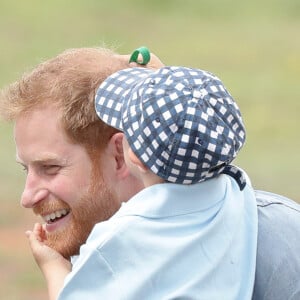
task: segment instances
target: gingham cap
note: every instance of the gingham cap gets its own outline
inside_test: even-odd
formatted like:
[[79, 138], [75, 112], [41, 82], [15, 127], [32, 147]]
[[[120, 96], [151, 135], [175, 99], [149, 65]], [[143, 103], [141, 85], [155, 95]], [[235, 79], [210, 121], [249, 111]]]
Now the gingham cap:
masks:
[[209, 72], [192, 68], [171, 66], [155, 70], [143, 68], [133, 68], [122, 70], [110, 76], [101, 84], [96, 93], [95, 103], [97, 115], [107, 124], [123, 131], [132, 150], [143, 163], [155, 173], [167, 181], [177, 183], [190, 184], [203, 181], [222, 173], [227, 173], [236, 178], [242, 189], [245, 184], [243, 177], [239, 169], [229, 165], [245, 142], [245, 131], [240, 112], [236, 103], [218, 78]]

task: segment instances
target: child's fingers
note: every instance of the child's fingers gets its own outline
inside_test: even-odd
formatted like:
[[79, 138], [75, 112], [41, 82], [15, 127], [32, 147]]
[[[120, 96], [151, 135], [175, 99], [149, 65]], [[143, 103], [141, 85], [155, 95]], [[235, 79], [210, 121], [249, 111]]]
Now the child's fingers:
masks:
[[35, 223], [33, 230], [34, 233], [38, 235], [40, 234], [42, 226], [40, 223]]
[[45, 239], [45, 234], [43, 226], [39, 223], [36, 223], [34, 226], [33, 233], [38, 241], [43, 242]]
[[37, 243], [39, 243], [34, 234], [33, 231], [26, 231], [26, 235], [29, 241], [29, 244], [33, 253], [35, 252], [34, 250], [36, 249], [37, 245]]
[[32, 246], [36, 243], [40, 243], [39, 242], [38, 240], [37, 237], [33, 231], [28, 231], [30, 230], [26, 231], [26, 235], [29, 241], [31, 246]]
[[39, 243], [43, 241], [42, 234], [43, 236], [43, 232], [42, 225], [38, 223], [37, 222], [34, 226], [33, 230], [29, 230], [25, 232], [26, 235], [30, 243], [31, 248], [32, 247], [36, 245], [36, 243]]
[[27, 237], [28, 238], [30, 247], [34, 258], [39, 266], [43, 260], [43, 253], [44, 246], [43, 248], [43, 243], [39, 241], [34, 231], [35, 230], [31, 231], [29, 230], [25, 232]]
[[45, 241], [46, 239], [46, 226], [45, 222], [42, 226], [41, 224], [41, 235], [42, 241]]
[[33, 232], [29, 230], [28, 229], [25, 233], [28, 238], [29, 238], [29, 237], [32, 233]]

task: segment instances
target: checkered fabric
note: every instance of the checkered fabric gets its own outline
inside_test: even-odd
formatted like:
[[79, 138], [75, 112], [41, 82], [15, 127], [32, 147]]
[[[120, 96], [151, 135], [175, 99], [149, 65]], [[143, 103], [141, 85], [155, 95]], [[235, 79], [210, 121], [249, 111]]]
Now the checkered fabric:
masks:
[[245, 184], [241, 171], [233, 166], [229, 165], [245, 142], [245, 131], [239, 108], [220, 80], [216, 76], [209, 72], [192, 68], [172, 66], [154, 70], [143, 68], [133, 68], [122, 70], [108, 77], [98, 88], [95, 101], [96, 111], [99, 117], [106, 123], [124, 132], [129, 144], [133, 151], [148, 168], [167, 181], [176, 183], [191, 184], [215, 177], [221, 173], [229, 174], [235, 178], [242, 189]]

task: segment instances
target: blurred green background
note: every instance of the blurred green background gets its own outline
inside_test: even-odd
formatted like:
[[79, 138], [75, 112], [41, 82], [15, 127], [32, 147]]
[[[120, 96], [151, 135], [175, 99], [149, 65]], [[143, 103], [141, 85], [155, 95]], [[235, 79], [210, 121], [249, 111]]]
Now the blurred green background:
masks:
[[[247, 171], [255, 188], [271, 191], [282, 194], [300, 202], [300, 187], [298, 183], [300, 162], [300, 138], [299, 134], [300, 90], [299, 80], [300, 76], [300, 0], [254, 0], [250, 1], [216, 0], [154, 0], [150, 1], [136, 0], [58, 0], [46, 1], [30, 0], [24, 1], [0, 0], [0, 88], [19, 78], [22, 73], [40, 62], [57, 54], [68, 48], [105, 45], [125, 54], [142, 45], [146, 45], [168, 65], [184, 65], [208, 70], [219, 76], [240, 106], [247, 129], [247, 142], [236, 162], [240, 166]], [[15, 152], [11, 125], [0, 121], [0, 198], [1, 202], [0, 219], [0, 299], [46, 299], [46, 288], [42, 277], [31, 256], [24, 232], [27, 228], [31, 228], [35, 217], [20, 207], [19, 199], [24, 181], [24, 175], [20, 167], [15, 164]]]

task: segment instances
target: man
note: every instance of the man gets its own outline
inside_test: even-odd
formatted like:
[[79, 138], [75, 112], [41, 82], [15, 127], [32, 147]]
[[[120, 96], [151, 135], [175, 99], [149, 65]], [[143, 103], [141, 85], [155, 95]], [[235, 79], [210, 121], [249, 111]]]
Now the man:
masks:
[[[78, 49], [68, 51], [40, 65], [29, 74], [25, 74], [19, 82], [13, 84], [1, 93], [1, 114], [4, 118], [15, 122], [15, 137], [18, 162], [23, 165], [27, 173], [27, 178], [21, 200], [23, 206], [31, 209], [46, 221], [47, 243], [67, 258], [78, 254], [80, 246], [85, 242], [95, 223], [108, 219], [118, 210], [122, 202], [127, 200], [143, 187], [129, 172], [124, 162], [121, 133], [106, 125], [97, 117], [94, 107], [95, 90], [104, 79], [116, 71], [129, 67], [128, 56], [121, 56], [104, 49]], [[272, 194], [257, 192], [258, 214], [258, 245], [256, 279], [253, 299], [300, 299], [300, 283], [298, 279], [300, 271], [300, 263], [299, 259], [300, 213], [299, 205], [291, 201]], [[159, 68], [163, 65], [157, 58], [152, 56], [149, 67]]]
[[236, 157], [245, 140], [244, 128], [239, 108], [220, 80], [212, 74], [201, 70], [175, 66], [151, 70], [143, 68], [128, 68], [117, 72], [108, 77], [97, 90], [96, 111], [100, 118], [107, 124], [123, 131], [123, 151], [126, 163], [132, 174], [141, 180], [145, 188], [127, 201], [109, 220], [96, 224], [86, 242], [80, 249], [80, 254], [72, 266], [57, 252], [43, 244], [44, 231], [41, 224], [37, 224], [32, 232], [28, 232], [33, 254], [50, 286], [66, 274], [60, 285], [64, 288], [48, 290], [54, 299], [81, 300], [81, 295], [93, 300], [95, 294], [100, 299], [188, 299], [198, 297], [202, 299], [251, 299], [255, 276], [257, 240], [257, 213], [256, 198], [252, 188], [244, 179], [243, 172], [229, 163]]

